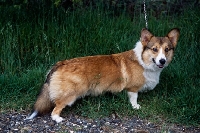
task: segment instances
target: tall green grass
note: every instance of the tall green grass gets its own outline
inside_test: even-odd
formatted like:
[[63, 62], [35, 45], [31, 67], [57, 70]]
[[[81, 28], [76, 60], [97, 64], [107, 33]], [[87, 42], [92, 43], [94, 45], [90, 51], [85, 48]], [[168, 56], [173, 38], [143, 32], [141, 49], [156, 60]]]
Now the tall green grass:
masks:
[[[143, 16], [136, 15], [132, 22], [129, 16], [123, 13], [119, 16], [114, 16], [112, 12], [108, 11], [104, 11], [99, 8], [94, 9], [90, 8], [82, 8], [72, 11], [65, 11], [53, 9], [49, 11], [42, 10], [37, 14], [28, 14], [22, 10], [10, 8], [5, 8], [1, 7], [0, 30], [0, 87], [0, 111], [17, 110], [31, 110], [31, 109], [45, 77], [47, 70], [57, 61], [76, 57], [103, 54], [110, 54], [125, 51], [133, 48], [135, 44], [139, 39], [140, 35], [140, 31], [145, 25]], [[83, 116], [87, 116], [94, 118], [107, 116], [113, 113], [117, 113], [120, 117], [137, 115], [143, 118], [158, 121], [174, 122], [183, 124], [194, 125], [198, 125], [200, 122], [199, 112], [200, 113], [200, 59], [199, 45], [200, 13], [195, 9], [189, 9], [178, 16], [162, 16], [158, 20], [149, 14], [149, 29], [157, 36], [164, 36], [171, 28], [178, 27], [181, 31], [180, 39], [178, 43], [172, 63], [161, 74], [160, 84], [151, 92], [139, 94], [138, 102], [143, 107], [139, 110], [133, 110], [129, 102], [125, 91], [117, 94], [113, 94], [107, 93], [98, 97], [87, 97], [78, 101], [74, 106], [66, 108], [64, 112], [67, 113], [75, 112]]]

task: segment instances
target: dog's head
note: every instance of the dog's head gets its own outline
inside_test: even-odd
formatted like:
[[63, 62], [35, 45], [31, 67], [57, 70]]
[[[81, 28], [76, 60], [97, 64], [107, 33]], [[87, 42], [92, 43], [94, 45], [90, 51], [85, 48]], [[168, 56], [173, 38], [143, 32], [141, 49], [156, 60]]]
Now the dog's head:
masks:
[[145, 65], [147, 66], [161, 69], [168, 65], [171, 61], [173, 56], [174, 50], [175, 46], [176, 47], [180, 32], [179, 33], [179, 29], [175, 28], [174, 28], [164, 37], [158, 37], [154, 36], [151, 32], [146, 29], [144, 29], [141, 31], [141, 35], [140, 42], [142, 43], [143, 47], [142, 55], [142, 59]]

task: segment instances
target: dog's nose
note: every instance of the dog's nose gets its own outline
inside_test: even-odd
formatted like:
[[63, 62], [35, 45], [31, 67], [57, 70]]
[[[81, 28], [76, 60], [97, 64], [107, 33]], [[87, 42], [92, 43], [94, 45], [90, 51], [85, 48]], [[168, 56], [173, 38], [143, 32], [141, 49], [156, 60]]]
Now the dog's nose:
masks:
[[165, 64], [166, 60], [164, 59], [160, 59], [159, 61], [163, 66]]

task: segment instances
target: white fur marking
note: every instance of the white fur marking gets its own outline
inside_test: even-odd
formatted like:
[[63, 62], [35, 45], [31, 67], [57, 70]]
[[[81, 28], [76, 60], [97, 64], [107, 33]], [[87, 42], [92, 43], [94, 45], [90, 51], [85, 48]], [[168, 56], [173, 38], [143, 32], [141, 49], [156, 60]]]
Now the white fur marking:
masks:
[[52, 120], [54, 120], [58, 123], [62, 122], [64, 119], [58, 115], [54, 115], [50, 117], [52, 117]]
[[142, 59], [143, 44], [142, 46], [142, 44], [139, 40], [136, 44], [135, 48], [132, 50], [135, 52], [137, 59], [138, 57], [139, 64], [143, 66], [144, 68], [145, 66], [145, 65]]
[[159, 51], [159, 53], [155, 60], [157, 65], [161, 65], [160, 62], [161, 58], [162, 59], [166, 60], [166, 58], [162, 51], [162, 47]]
[[129, 99], [132, 105], [133, 109], [139, 109], [140, 107], [139, 103], [138, 105], [137, 103], [138, 93], [130, 92], [128, 92]]
[[34, 118], [36, 115], [37, 117], [38, 111], [34, 111], [31, 115], [32, 116], [30, 116], [24, 120], [29, 120]]
[[159, 77], [162, 70], [161, 68], [160, 70], [156, 71], [145, 70], [143, 73], [143, 74], [145, 78], [145, 83], [139, 91], [140, 92], [145, 92], [149, 90], [153, 90], [155, 87], [159, 82]]

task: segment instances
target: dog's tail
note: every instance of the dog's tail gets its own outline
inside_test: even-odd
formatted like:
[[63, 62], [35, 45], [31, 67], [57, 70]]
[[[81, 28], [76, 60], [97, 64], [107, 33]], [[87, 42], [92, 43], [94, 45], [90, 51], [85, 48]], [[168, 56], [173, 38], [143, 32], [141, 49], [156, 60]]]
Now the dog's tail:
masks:
[[42, 115], [48, 113], [54, 106], [54, 105], [50, 98], [49, 93], [49, 85], [47, 82], [45, 83], [44, 84], [38, 97], [34, 106], [34, 110], [32, 114], [27, 118], [25, 119], [32, 119], [38, 115]]
[[32, 119], [38, 115], [42, 115], [47, 113], [51, 111], [55, 105], [52, 101], [49, 94], [49, 87], [51, 78], [53, 74], [58, 68], [64, 64], [64, 62], [60, 61], [61, 62], [57, 62], [52, 68], [48, 74], [46, 78], [46, 80], [44, 84], [38, 97], [34, 106], [34, 110], [32, 114], [27, 118], [25, 119]]

